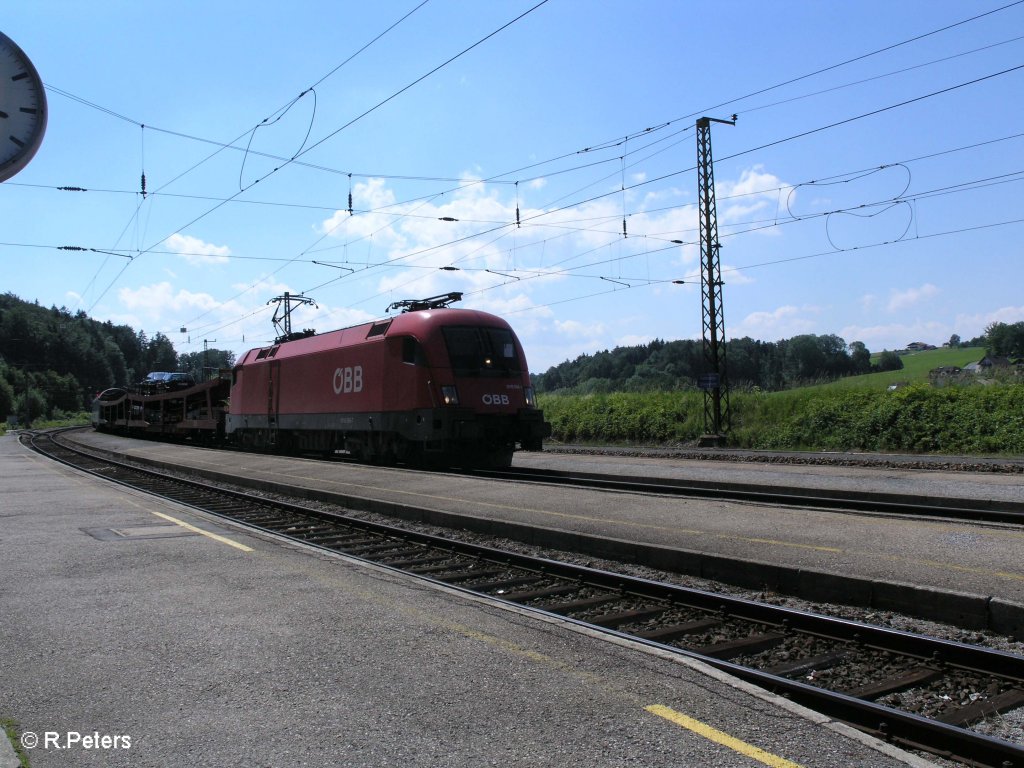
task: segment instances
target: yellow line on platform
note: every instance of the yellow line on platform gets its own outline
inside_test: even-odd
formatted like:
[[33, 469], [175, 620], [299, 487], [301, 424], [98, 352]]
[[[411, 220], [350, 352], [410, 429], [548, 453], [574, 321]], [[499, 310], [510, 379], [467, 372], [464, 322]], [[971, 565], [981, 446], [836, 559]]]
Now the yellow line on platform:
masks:
[[701, 736], [773, 768], [803, 768], [798, 764], [768, 752], [729, 735], [702, 722], [680, 713], [668, 707], [660, 705], [649, 705], [644, 710], [668, 720]]
[[188, 530], [245, 552], [253, 552], [252, 548], [232, 540], [226, 537], [204, 530], [172, 516], [167, 514], [150, 509], [141, 504], [137, 503], [129, 498], [125, 497], [126, 502]]
[[160, 517], [176, 524], [186, 529], [202, 535], [245, 552], [253, 552], [252, 548], [232, 540], [226, 537], [206, 531], [188, 523], [166, 514], [152, 510], [148, 510], [154, 515]]

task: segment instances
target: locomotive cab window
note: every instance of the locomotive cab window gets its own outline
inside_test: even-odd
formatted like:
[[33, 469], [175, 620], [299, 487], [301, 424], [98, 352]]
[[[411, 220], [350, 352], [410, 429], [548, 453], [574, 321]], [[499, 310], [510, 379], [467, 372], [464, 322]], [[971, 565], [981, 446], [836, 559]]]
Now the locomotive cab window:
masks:
[[450, 327], [443, 328], [446, 344], [452, 368], [460, 375], [477, 376], [506, 376], [521, 373], [521, 367], [512, 333], [508, 329], [480, 327]]

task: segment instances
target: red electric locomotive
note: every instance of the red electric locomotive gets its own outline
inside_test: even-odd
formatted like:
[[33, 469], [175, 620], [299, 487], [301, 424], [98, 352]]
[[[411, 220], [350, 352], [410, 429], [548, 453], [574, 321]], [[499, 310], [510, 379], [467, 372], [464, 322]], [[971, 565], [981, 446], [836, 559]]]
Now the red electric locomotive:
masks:
[[536, 404], [521, 344], [506, 321], [485, 312], [448, 308], [447, 303], [462, 297], [452, 294], [416, 302], [402, 302], [407, 311], [394, 317], [318, 335], [312, 335], [249, 351], [233, 370], [230, 402], [225, 422], [226, 437], [244, 448], [332, 452], [343, 449], [364, 460], [507, 467], [515, 449], [538, 450], [551, 429]]

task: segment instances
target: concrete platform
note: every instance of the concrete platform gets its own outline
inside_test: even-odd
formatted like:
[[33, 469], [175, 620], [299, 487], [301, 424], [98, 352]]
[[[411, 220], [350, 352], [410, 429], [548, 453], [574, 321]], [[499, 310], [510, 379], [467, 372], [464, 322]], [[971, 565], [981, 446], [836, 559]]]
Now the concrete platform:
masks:
[[[757, 760], [778, 766], [922, 766], [924, 762], [705, 667], [516, 609], [507, 609], [340, 556], [329, 555], [251, 533], [55, 465], [27, 451], [12, 437], [0, 438], [0, 660], [0, 717], [18, 721], [34, 768], [57, 766], [396, 766], [565, 766], [751, 766]], [[0, 736], [0, 760], [11, 755]]]
[[[829, 463], [800, 463], [800, 457], [794, 454], [794, 464], [769, 462], [763, 452], [735, 451], [729, 454], [731, 460], [682, 459], [557, 453], [516, 453], [515, 466], [560, 469], [568, 461], [579, 471], [629, 476], [635, 474], [684, 480], [696, 483], [708, 483], [858, 493], [868, 491], [878, 494], [933, 500], [940, 505], [945, 500], [967, 500], [973, 505], [1024, 507], [1024, 472], [972, 471], [951, 471], [941, 468], [942, 464], [995, 465], [997, 461], [969, 458], [912, 457], [904, 455], [808, 454]], [[875, 464], [865, 466], [843, 465], [843, 461], [856, 462], [860, 457]], [[1004, 462], [1019, 469], [1023, 461]]]
[[[954, 523], [716, 501], [675, 499], [639, 494], [560, 489], [452, 475], [263, 455], [208, 450], [82, 431], [74, 439], [114, 454], [161, 464], [185, 467], [216, 477], [269, 490], [300, 487], [312, 497], [347, 505], [628, 561], [633, 560], [697, 576], [824, 601], [843, 600], [1024, 638], [1024, 563], [1020, 556], [1024, 531], [1008, 525]], [[526, 465], [559, 468], [578, 465], [590, 471], [736, 482], [832, 489], [836, 492], [873, 489], [885, 492], [1011, 502], [1024, 498], [1023, 476], [846, 467], [789, 466], [521, 454], [515, 460]]]

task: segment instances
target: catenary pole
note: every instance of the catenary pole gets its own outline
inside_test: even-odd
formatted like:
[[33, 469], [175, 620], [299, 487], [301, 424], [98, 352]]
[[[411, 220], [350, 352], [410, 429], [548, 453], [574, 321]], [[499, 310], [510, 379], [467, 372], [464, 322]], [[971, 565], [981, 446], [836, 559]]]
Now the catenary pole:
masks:
[[699, 442], [700, 446], [724, 446], [726, 433], [731, 430], [731, 421], [726, 360], [725, 333], [721, 270], [719, 251], [711, 142], [711, 123], [735, 124], [737, 118], [734, 114], [731, 120], [701, 117], [696, 123], [698, 161], [697, 165], [701, 254], [702, 320], [704, 369], [699, 384], [704, 393], [704, 433]]

